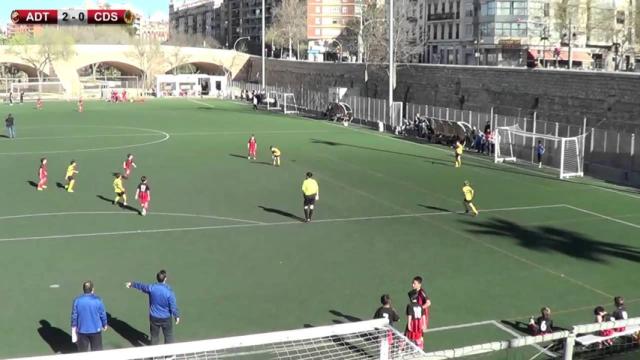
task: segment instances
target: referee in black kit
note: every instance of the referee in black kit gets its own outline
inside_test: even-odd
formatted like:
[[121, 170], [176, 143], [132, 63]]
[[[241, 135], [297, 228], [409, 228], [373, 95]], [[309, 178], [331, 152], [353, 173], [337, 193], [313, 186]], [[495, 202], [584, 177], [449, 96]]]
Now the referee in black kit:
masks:
[[306, 178], [303, 182], [302, 186], [302, 190], [304, 199], [304, 206], [305, 222], [310, 222], [313, 214], [315, 201], [319, 200], [319, 188], [318, 184], [315, 179], [312, 178], [313, 174], [310, 172], [306, 172]]

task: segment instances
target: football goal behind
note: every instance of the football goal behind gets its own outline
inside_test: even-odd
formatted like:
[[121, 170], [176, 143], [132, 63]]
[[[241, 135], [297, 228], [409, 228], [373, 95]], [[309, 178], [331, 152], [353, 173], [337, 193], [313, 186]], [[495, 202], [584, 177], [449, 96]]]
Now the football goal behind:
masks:
[[561, 137], [550, 135], [533, 133], [522, 130], [517, 126], [496, 128], [494, 135], [495, 150], [494, 157], [495, 163], [508, 162], [535, 164], [542, 167], [558, 170], [561, 179], [572, 177], [582, 177], [584, 173], [584, 134], [573, 137]]
[[59, 355], [30, 358], [32, 360], [79, 360], [83, 359], [100, 360], [178, 359], [182, 360], [193, 359], [203, 360], [222, 359], [297, 359], [301, 360], [342, 359], [346, 360], [371, 359], [389, 360], [394, 359], [422, 359], [425, 353], [389, 325], [387, 319], [379, 319], [358, 322], [293, 330], [209, 340], [145, 347], [111, 350], [81, 354]]
[[298, 113], [298, 109], [294, 94], [292, 93], [285, 93], [273, 91], [271, 93], [270, 91], [266, 100], [268, 110], [275, 110], [282, 111], [286, 114]]
[[18, 100], [20, 92], [24, 92], [24, 97], [25, 101], [34, 101], [38, 98], [47, 99], [61, 99], [65, 98], [65, 88], [61, 82], [15, 82], [11, 84], [11, 89], [14, 101]]

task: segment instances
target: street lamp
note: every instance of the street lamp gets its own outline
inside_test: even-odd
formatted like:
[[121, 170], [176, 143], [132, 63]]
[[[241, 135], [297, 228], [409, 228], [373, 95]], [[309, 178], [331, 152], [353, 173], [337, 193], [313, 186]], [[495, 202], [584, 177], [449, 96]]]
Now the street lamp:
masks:
[[236, 45], [237, 45], [239, 41], [245, 39], [250, 40], [250, 37], [246, 36], [245, 37], [241, 37], [237, 39], [234, 43], [233, 48], [234, 51], [238, 51], [236, 49]]

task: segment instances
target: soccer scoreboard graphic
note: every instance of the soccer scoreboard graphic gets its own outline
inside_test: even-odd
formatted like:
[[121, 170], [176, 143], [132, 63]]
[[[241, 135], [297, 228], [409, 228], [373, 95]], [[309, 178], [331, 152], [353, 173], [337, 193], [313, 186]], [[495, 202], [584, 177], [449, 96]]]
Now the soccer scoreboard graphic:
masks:
[[119, 9], [91, 9], [87, 10], [77, 9], [64, 9], [60, 10], [54, 9], [44, 9], [34, 10], [13, 10], [11, 13], [11, 21], [15, 24], [39, 24], [62, 25], [78, 25], [117, 24], [130, 25], [134, 23], [136, 16], [132, 11]]

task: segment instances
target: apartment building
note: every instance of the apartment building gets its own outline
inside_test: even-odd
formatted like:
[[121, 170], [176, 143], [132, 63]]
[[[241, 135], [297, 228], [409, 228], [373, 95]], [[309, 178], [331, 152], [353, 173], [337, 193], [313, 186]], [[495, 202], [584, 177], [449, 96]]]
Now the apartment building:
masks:
[[348, 23], [354, 18], [361, 16], [361, 0], [307, 0], [307, 31], [309, 60], [314, 61], [324, 61], [327, 57], [326, 53], [330, 51], [329, 48], [336, 48], [340, 49], [341, 45], [336, 39]]

